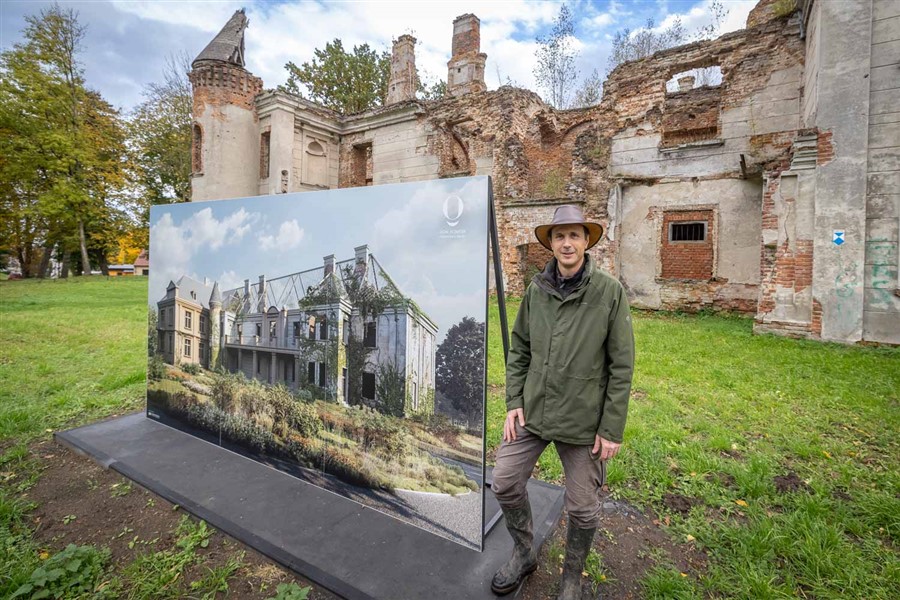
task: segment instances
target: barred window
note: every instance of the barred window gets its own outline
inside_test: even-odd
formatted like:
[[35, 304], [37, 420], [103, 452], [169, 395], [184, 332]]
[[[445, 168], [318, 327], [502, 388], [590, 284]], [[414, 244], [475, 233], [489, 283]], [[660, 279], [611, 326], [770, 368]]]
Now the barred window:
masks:
[[691, 222], [671, 222], [669, 225], [669, 242], [702, 242], [706, 241], [707, 233], [707, 223], [704, 221], [695, 221]]

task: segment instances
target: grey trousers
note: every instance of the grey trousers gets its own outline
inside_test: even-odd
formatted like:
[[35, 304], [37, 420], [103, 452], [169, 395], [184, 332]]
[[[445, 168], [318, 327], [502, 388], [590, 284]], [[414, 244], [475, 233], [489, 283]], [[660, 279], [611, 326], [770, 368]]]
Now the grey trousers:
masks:
[[[583, 529], [597, 528], [600, 520], [600, 504], [599, 493], [606, 480], [606, 462], [592, 457], [591, 446], [573, 445], [554, 441], [565, 471], [565, 505], [570, 518], [576, 527]], [[502, 443], [497, 453], [491, 488], [502, 508], [521, 508], [528, 500], [526, 484], [539, 457], [550, 442], [539, 437], [521, 427], [517, 421], [516, 426], [516, 440]]]

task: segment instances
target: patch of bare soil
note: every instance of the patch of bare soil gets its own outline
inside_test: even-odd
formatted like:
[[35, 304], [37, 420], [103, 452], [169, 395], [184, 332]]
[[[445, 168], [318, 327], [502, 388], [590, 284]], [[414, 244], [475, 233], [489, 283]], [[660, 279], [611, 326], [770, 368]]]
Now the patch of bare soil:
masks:
[[[51, 551], [61, 550], [69, 543], [109, 548], [116, 572], [142, 554], [173, 548], [175, 540], [174, 533], [185, 512], [162, 498], [111, 470], [104, 469], [90, 459], [79, 455], [54, 442], [43, 442], [32, 446], [32, 453], [42, 462], [43, 472], [37, 484], [23, 495], [38, 505], [33, 514], [35, 537], [42, 546]], [[210, 537], [208, 547], [198, 550], [203, 566], [211, 568], [221, 567], [238, 554], [244, 551], [243, 566], [229, 581], [228, 599], [261, 600], [273, 597], [278, 584], [294, 582], [301, 586], [312, 586], [308, 582], [281, 568], [262, 555], [218, 530]], [[314, 586], [309, 598], [334, 599], [338, 597]], [[189, 580], [207, 573], [205, 567], [191, 569], [185, 576]]]
[[[185, 512], [152, 492], [54, 442], [45, 442], [31, 447], [45, 470], [37, 484], [24, 495], [38, 505], [33, 514], [37, 540], [48, 550], [58, 551], [70, 543], [109, 547], [117, 572], [141, 554], [171, 548], [175, 541], [174, 532]], [[640, 582], [647, 571], [657, 564], [671, 564], [692, 578], [705, 571], [706, 556], [691, 545], [674, 543], [665, 530], [665, 523], [605, 494], [603, 500], [603, 519], [593, 545], [601, 557], [606, 580], [601, 584], [599, 593], [606, 598], [628, 600], [642, 597]], [[290, 582], [313, 587], [309, 598], [330, 600], [338, 597], [283, 569], [262, 555], [225, 534], [217, 532], [211, 536], [209, 547], [199, 550], [206, 567], [220, 567], [239, 552], [244, 552], [243, 566], [229, 581], [228, 599], [261, 600], [274, 596], [277, 584]], [[528, 600], [554, 598], [557, 591], [561, 560], [549, 556], [551, 551], [564, 552], [566, 519], [564, 515], [555, 534], [543, 545], [538, 571], [526, 582], [522, 597]], [[201, 566], [185, 574], [187, 581], [208, 571]]]
[[710, 473], [705, 476], [707, 481], [718, 483], [720, 485], [729, 488], [736, 488], [736, 481], [733, 475], [726, 473], [718, 472], [716, 473]]
[[[629, 600], [642, 598], [643, 594], [640, 583], [647, 571], [659, 564], [670, 564], [690, 577], [696, 577], [705, 570], [707, 556], [690, 544], [675, 544], [666, 532], [664, 524], [653, 516], [644, 513], [624, 502], [610, 499], [607, 494], [603, 500], [601, 525], [596, 534], [593, 546], [602, 558], [602, 567], [607, 580], [600, 584], [598, 595], [604, 598], [619, 600]], [[542, 600], [555, 597], [558, 588], [560, 558], [550, 556], [550, 552], [564, 552], [566, 531], [566, 517], [564, 514], [556, 531], [544, 545], [539, 560], [539, 569], [526, 581], [522, 596], [525, 600]], [[591, 584], [585, 576], [584, 585], [586, 595]]]
[[775, 476], [773, 479], [777, 492], [783, 494], [793, 492], [800, 492], [813, 493], [812, 488], [808, 485], [794, 472], [790, 472], [786, 475]]
[[687, 515], [690, 511], [692, 507], [704, 504], [702, 500], [692, 497], [687, 497], [679, 494], [667, 493], [663, 497], [663, 503], [670, 511], [683, 515]]

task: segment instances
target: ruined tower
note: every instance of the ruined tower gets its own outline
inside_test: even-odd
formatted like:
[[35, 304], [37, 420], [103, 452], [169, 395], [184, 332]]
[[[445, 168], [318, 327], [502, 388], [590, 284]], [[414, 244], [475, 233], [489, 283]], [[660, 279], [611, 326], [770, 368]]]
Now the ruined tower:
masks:
[[244, 69], [244, 32], [249, 22], [243, 10], [238, 10], [218, 34], [194, 60], [189, 77], [193, 90], [192, 160], [192, 200], [204, 200], [257, 195], [258, 191], [259, 135], [254, 98], [262, 90], [262, 80]]
[[415, 62], [415, 50], [416, 38], [406, 34], [399, 37], [393, 44], [391, 62], [391, 68], [386, 105], [395, 104], [401, 102], [415, 99], [417, 84], [417, 78]]
[[482, 92], [487, 90], [484, 80], [484, 72], [487, 54], [480, 52], [480, 20], [473, 14], [466, 14], [456, 18], [453, 23], [452, 56], [448, 64], [448, 93], [453, 96], [459, 96], [474, 92]]

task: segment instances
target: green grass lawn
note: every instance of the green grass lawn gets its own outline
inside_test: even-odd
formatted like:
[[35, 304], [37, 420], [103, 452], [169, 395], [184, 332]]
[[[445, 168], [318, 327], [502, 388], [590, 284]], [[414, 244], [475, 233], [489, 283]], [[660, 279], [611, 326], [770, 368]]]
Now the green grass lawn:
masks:
[[[609, 478], [613, 494], [669, 520], [668, 531], [677, 542], [696, 544], [709, 558], [706, 571], [683, 575], [662, 562], [644, 581], [644, 594], [651, 598], [900, 598], [900, 439], [900, 350], [844, 346], [753, 335], [749, 319], [635, 313], [638, 362], [624, 450], [610, 465]], [[22, 468], [21, 444], [49, 434], [48, 430], [78, 425], [143, 405], [146, 352], [146, 279], [97, 279], [61, 282], [3, 282], [0, 291], [0, 448], [7, 448], [0, 470]], [[490, 321], [488, 448], [497, 446], [504, 414], [503, 366], [496, 303]], [[540, 477], [553, 481], [561, 478], [561, 469], [552, 447], [540, 461]], [[0, 499], [0, 523], [16, 513], [6, 492]], [[795, 491], [779, 491], [775, 478], [793, 475], [791, 486]], [[692, 508], [678, 513], [667, 508], [679, 496]], [[507, 306], [511, 323], [519, 305], [511, 300]]]

